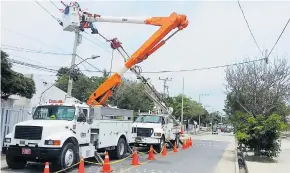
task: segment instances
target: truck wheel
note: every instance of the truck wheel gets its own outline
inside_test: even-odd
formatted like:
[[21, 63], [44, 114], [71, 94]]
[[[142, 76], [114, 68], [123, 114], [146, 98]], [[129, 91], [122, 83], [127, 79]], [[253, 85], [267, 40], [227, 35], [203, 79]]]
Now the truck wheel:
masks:
[[160, 142], [156, 147], [156, 152], [160, 153], [161, 152], [163, 147], [165, 143], [165, 139], [163, 135], [161, 139], [160, 138]]
[[11, 155], [6, 155], [6, 161], [8, 166], [12, 169], [23, 169], [25, 166], [27, 162], [24, 158], [20, 157], [10, 156]]
[[127, 149], [128, 151], [126, 140], [125, 142], [124, 138], [120, 138], [116, 147], [115, 150], [114, 149], [111, 153], [113, 158], [117, 159], [121, 159], [124, 158], [124, 157], [127, 152]]
[[71, 143], [66, 143], [61, 152], [60, 157], [59, 156], [56, 164], [61, 168], [59, 169], [65, 169], [69, 167], [70, 167], [77, 162], [77, 160], [76, 147]]

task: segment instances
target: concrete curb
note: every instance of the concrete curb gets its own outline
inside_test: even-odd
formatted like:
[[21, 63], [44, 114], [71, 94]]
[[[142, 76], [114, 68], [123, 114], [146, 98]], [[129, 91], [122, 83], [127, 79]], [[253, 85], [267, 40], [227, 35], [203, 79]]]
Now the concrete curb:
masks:
[[235, 173], [239, 173], [239, 169], [238, 156], [238, 149], [237, 144], [237, 140], [235, 137]]

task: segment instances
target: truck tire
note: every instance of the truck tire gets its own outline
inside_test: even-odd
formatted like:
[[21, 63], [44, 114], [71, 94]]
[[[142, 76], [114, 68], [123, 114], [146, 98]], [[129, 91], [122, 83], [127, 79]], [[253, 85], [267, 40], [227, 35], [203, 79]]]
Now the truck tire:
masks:
[[[64, 144], [64, 145], [61, 151], [60, 157], [58, 157], [56, 162], [54, 162], [54, 166], [59, 169], [65, 169], [69, 167], [70, 167], [76, 163], [77, 163], [77, 157], [76, 148], [73, 144], [69, 142], [69, 143]], [[69, 168], [68, 170], [70, 170]]]
[[8, 166], [12, 169], [23, 169], [25, 166], [27, 162], [24, 158], [20, 157], [13, 156], [7, 155], [6, 156], [6, 161]]
[[118, 143], [115, 149], [116, 150], [114, 150], [109, 153], [113, 156], [111, 157], [115, 159], [120, 159], [124, 158], [126, 153], [127, 153], [128, 147], [127, 149], [127, 144], [124, 138], [119, 138]]
[[160, 143], [156, 145], [156, 152], [160, 153], [162, 150], [163, 146], [165, 143], [165, 138], [163, 135], [160, 140]]

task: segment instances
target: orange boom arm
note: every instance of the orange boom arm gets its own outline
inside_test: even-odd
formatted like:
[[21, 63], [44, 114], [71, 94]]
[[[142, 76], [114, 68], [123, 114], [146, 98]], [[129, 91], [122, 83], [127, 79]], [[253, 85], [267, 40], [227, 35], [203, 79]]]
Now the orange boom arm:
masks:
[[108, 97], [112, 96], [112, 91], [121, 84], [121, 76], [127, 71], [135, 65], [141, 62], [158, 49], [165, 44], [165, 41], [169, 39], [172, 35], [168, 38], [166, 40], [162, 40], [169, 32], [176, 28], [180, 31], [188, 26], [188, 21], [186, 15], [180, 15], [173, 13], [168, 17], [153, 17], [145, 20], [131, 19], [122, 18], [102, 17], [98, 15], [93, 16], [89, 14], [89, 15], [85, 17], [85, 21], [92, 22], [105, 22], [128, 23], [140, 23], [152, 25], [157, 26], [161, 26], [141, 47], [127, 60], [122, 68], [111, 76], [91, 94], [87, 102], [88, 106], [100, 105], [104, 105]]

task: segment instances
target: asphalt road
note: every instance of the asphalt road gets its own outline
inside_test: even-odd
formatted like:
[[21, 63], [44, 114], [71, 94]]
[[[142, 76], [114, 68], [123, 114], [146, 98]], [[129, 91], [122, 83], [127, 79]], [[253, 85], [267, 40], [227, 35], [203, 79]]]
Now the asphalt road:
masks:
[[[218, 140], [223, 135], [215, 135], [207, 134], [199, 137], [195, 136], [193, 139], [193, 146], [189, 148], [184, 150], [180, 147], [178, 152], [174, 153], [170, 150], [168, 150], [168, 155], [166, 156], [155, 155], [156, 160], [150, 161], [147, 160], [148, 155], [139, 155], [139, 162], [142, 163], [140, 166], [131, 166], [131, 158], [118, 163], [112, 164], [111, 165], [113, 172], [120, 173], [184, 173], [189, 172], [210, 173], [214, 173], [217, 165], [221, 159], [224, 152], [229, 143], [229, 140]], [[15, 171], [7, 168], [1, 169], [2, 173], [14, 173], [18, 172], [25, 173], [43, 173], [44, 164], [28, 164], [24, 170], [19, 170]], [[85, 168], [85, 172], [90, 173], [97, 173], [101, 171], [101, 167], [99, 167], [93, 164], [86, 164]], [[69, 173], [78, 173], [77, 169], [75, 169]]]

